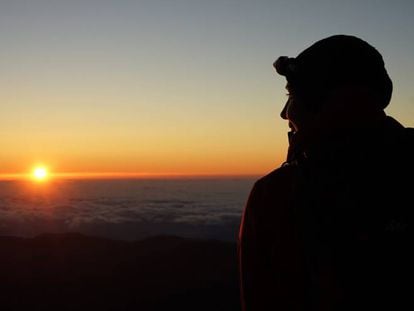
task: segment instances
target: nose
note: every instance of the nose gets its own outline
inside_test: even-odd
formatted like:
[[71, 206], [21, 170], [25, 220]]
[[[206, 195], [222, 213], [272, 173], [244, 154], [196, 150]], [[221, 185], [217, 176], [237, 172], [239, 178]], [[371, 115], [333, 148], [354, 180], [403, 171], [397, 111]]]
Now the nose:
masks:
[[289, 119], [287, 117], [287, 110], [289, 103], [289, 99], [285, 104], [280, 114], [280, 117], [285, 120]]

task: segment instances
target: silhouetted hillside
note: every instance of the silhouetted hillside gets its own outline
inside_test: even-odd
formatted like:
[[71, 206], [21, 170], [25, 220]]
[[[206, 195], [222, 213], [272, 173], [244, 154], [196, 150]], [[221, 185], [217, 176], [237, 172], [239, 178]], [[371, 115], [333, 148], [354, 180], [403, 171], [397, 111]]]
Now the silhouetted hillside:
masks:
[[0, 280], [1, 310], [184, 310], [239, 310], [239, 296], [236, 261], [236, 244], [211, 240], [206, 241], [163, 236], [132, 242], [95, 238], [74, 233], [57, 235], [47, 234], [34, 238], [0, 237]]

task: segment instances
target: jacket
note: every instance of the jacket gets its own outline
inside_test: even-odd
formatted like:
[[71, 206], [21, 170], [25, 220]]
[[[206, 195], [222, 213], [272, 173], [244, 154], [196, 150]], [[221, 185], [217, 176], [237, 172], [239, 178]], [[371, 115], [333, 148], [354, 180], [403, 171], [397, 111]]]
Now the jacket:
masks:
[[412, 230], [414, 201], [414, 129], [404, 127], [391, 117], [386, 117], [377, 127], [360, 131], [353, 131], [325, 140], [304, 156], [291, 159], [269, 174], [257, 180], [251, 191], [241, 219], [238, 244], [241, 302], [243, 311], [278, 310], [374, 310], [380, 307], [396, 310], [411, 304], [409, 283], [413, 281], [412, 266], [414, 262], [412, 254], [413, 234]]

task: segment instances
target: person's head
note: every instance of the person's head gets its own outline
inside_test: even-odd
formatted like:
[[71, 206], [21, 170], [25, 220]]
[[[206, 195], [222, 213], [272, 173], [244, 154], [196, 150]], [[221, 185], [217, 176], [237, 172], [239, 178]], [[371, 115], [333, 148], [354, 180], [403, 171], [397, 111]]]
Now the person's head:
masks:
[[376, 49], [365, 41], [354, 36], [344, 35], [334, 35], [318, 41], [303, 51], [295, 58], [283, 56], [279, 57], [274, 64], [276, 71], [286, 77], [289, 99], [281, 113], [281, 117], [288, 120], [295, 131], [306, 127], [310, 123], [324, 119], [324, 123], [327, 118], [343, 118], [380, 112], [389, 104], [392, 93], [392, 82], [387, 73], [382, 56]]

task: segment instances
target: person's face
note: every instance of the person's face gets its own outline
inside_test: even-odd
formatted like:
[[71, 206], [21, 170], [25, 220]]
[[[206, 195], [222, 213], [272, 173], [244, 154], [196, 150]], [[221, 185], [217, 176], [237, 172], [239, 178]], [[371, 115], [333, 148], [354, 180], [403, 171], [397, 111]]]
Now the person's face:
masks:
[[302, 129], [308, 127], [306, 126], [311, 122], [313, 118], [313, 114], [309, 108], [309, 101], [303, 96], [293, 91], [287, 84], [286, 88], [288, 91], [288, 100], [282, 110], [280, 114], [281, 118], [289, 121], [289, 126], [295, 133]]

